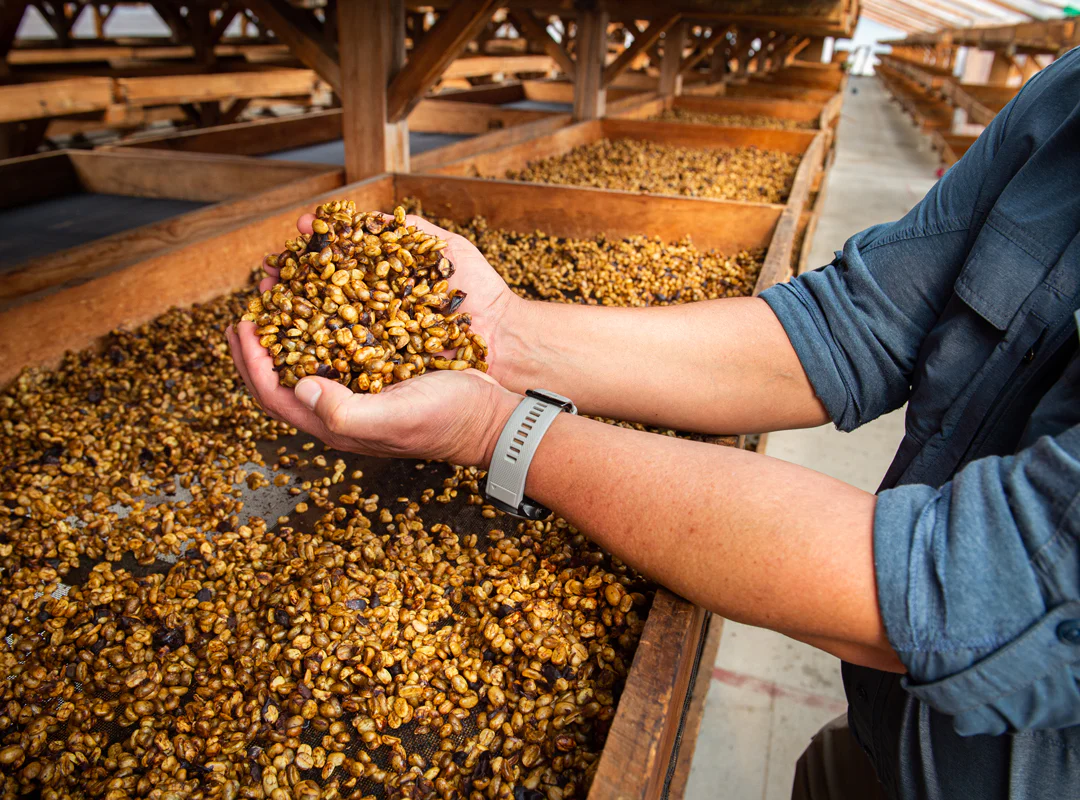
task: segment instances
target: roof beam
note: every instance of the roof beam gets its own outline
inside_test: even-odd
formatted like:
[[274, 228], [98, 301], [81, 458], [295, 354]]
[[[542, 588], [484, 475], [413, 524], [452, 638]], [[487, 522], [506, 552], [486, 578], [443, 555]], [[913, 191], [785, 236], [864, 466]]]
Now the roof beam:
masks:
[[567, 52], [564, 46], [553, 38], [547, 28], [548, 24], [546, 19], [542, 21], [537, 19], [529, 9], [514, 9], [509, 16], [510, 20], [526, 40], [534, 42], [542, 46], [544, 50], [559, 66], [572, 81], [575, 75], [575, 67], [574, 62]]
[[975, 22], [975, 18], [956, 11], [934, 10], [939, 7], [926, 0], [887, 0], [888, 4], [897, 8], [907, 10], [917, 15], [922, 15], [941, 22], [946, 26], [956, 26], [959, 19], [961, 25], [971, 25]]
[[680, 16], [678, 12], [654, 19], [644, 31], [638, 32], [636, 24], [632, 26], [635, 33], [631, 45], [627, 48], [610, 64], [605, 67], [603, 75], [603, 86], [607, 87], [641, 54], [655, 45], [663, 34], [677, 22]]
[[496, 0], [460, 0], [444, 13], [431, 31], [411, 53], [405, 66], [393, 79], [389, 88], [388, 105], [388, 120], [393, 123], [404, 119], [442, 74], [450, 63], [457, 58], [488, 22], [496, 5]]
[[687, 76], [701, 61], [710, 56], [715, 48], [726, 40], [727, 34], [735, 28], [735, 24], [730, 24], [722, 28], [718, 27], [713, 28], [709, 36], [703, 41], [699, 42], [697, 51], [686, 58], [680, 68], [680, 75]]
[[315, 19], [310, 12], [294, 7], [284, 0], [242, 0], [244, 6], [258, 17], [260, 26], [272, 30], [280, 42], [284, 43], [301, 62], [318, 73], [333, 89], [340, 96], [343, 90], [337, 43], [326, 40]]
[[874, 0], [863, 0], [864, 7], [873, 8], [881, 12], [887, 13], [899, 19], [908, 21], [915, 24], [916, 27], [927, 32], [932, 32], [936, 30], [934, 24], [925, 19], [925, 17], [913, 14], [894, 3], [885, 1], [879, 3]]
[[924, 28], [918, 27], [914, 27], [912, 23], [901, 21], [894, 17], [886, 13], [879, 12], [873, 8], [864, 5], [861, 10], [862, 14], [875, 21], [906, 33], [913, 33], [923, 31], [930, 31], [929, 27]]

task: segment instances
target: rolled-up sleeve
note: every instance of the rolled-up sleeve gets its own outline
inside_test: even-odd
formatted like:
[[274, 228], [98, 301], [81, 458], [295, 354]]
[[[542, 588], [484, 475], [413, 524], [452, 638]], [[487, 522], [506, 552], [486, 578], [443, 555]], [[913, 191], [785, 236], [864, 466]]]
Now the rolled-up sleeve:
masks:
[[954, 726], [962, 736], [1080, 725], [1080, 424], [1056, 436], [1045, 436], [1014, 456], [985, 458], [971, 463], [939, 490], [919, 485], [904, 486], [881, 492], [875, 516], [875, 566], [880, 606], [890, 642], [909, 671], [905, 688], [936, 710], [954, 717]]
[[816, 392], [838, 428], [848, 431], [902, 405], [907, 400], [920, 347], [948, 300], [969, 248], [969, 232], [978, 218], [979, 194], [987, 171], [997, 151], [1008, 113], [1000, 114], [965, 155], [905, 217], [893, 223], [874, 226], [850, 238], [830, 265], [769, 289], [761, 294], [780, 320]]

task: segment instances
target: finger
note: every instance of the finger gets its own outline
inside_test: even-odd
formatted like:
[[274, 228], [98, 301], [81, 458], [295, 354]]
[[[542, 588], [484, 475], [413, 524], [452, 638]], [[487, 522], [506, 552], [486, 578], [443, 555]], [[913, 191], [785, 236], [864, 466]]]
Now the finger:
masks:
[[362, 441], [369, 438], [368, 432], [376, 430], [383, 420], [385, 403], [380, 395], [361, 395], [332, 380], [315, 377], [309, 377], [301, 380], [296, 386], [295, 393], [297, 400], [312, 412], [329, 432], [339, 437]]
[[273, 288], [278, 282], [277, 276], [268, 277], [261, 280], [258, 285], [259, 292], [261, 293]]
[[315, 218], [314, 214], [304, 214], [297, 220], [297, 228], [300, 233], [307, 234], [313, 234], [312, 222]]
[[263, 261], [262, 265], [265, 272], [270, 276], [276, 278], [280, 275], [280, 267], [271, 266], [267, 261], [268, 255]]
[[309, 432], [313, 431], [312, 425], [315, 421], [313, 415], [296, 400], [293, 391], [279, 383], [278, 374], [274, 369], [272, 355], [260, 344], [253, 322], [242, 321], [238, 326], [236, 334], [239, 341], [243, 361], [247, 371], [249, 387], [253, 395], [268, 414]]
[[226, 330], [226, 335], [232, 357], [235, 365], [249, 393], [253, 394], [249, 375], [248, 375], [237, 333], [231, 324]]

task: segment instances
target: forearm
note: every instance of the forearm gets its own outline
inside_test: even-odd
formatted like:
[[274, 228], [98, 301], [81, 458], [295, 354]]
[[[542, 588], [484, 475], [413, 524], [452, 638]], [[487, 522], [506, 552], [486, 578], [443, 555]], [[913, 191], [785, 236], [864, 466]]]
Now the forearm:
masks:
[[542, 441], [528, 473], [527, 494], [569, 520], [599, 544], [658, 583], [728, 618], [777, 630], [855, 662], [887, 669], [901, 668], [887, 641], [877, 602], [872, 537], [875, 497], [828, 477], [797, 466], [744, 451], [631, 431], [564, 414], [560, 415]]
[[499, 366], [492, 374], [510, 389], [519, 392], [540, 387], [570, 396], [584, 413], [693, 431], [716, 433], [749, 433], [822, 424], [828, 420], [779, 321], [765, 302], [755, 298], [739, 298], [666, 307], [627, 309], [535, 302], [521, 304], [500, 343]]

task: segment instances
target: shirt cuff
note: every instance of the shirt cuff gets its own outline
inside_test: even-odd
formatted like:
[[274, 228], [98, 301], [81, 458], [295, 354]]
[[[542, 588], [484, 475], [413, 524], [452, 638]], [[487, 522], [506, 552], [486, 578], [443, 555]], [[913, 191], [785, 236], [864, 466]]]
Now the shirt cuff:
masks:
[[781, 323], [816, 393], [836, 426], [848, 432], [858, 426], [847, 388], [831, 354], [827, 322], [810, 293], [799, 280], [773, 285], [759, 296], [766, 301]]

